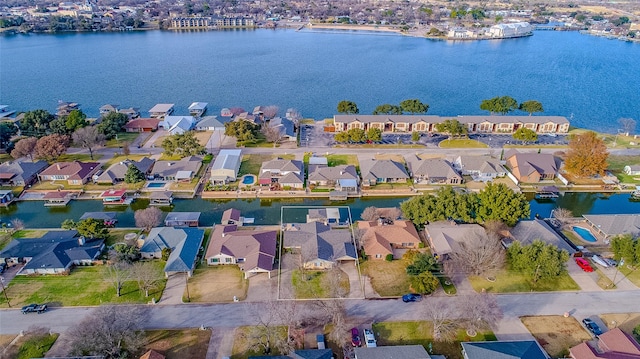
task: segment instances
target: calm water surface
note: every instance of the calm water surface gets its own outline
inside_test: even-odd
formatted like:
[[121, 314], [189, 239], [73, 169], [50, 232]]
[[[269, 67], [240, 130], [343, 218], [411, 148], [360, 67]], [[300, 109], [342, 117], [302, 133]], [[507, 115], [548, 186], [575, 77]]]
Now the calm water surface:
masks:
[[143, 113], [157, 103], [176, 103], [176, 114], [186, 114], [188, 105], [194, 101], [210, 102], [210, 113], [217, 113], [221, 107], [242, 107], [249, 110], [258, 105], [278, 104], [282, 111], [290, 107], [297, 108], [304, 116], [319, 119], [332, 116], [339, 101], [345, 99], [355, 101], [363, 113], [371, 113], [378, 104], [397, 103], [408, 98], [418, 98], [431, 105], [429, 113], [438, 115], [483, 114], [479, 107], [481, 100], [507, 94], [521, 101], [535, 99], [542, 102], [547, 114], [571, 117], [574, 125], [614, 133], [619, 117], [640, 118], [640, 45], [568, 32], [538, 31], [532, 37], [509, 40], [452, 42], [376, 34], [295, 31], [291, 30], [255, 30], [245, 31], [99, 33], [80, 34], [0, 36], [0, 102], [16, 110], [43, 108], [54, 111], [58, 100], [79, 102], [89, 116], [97, 116], [99, 107], [106, 103], [140, 107]]

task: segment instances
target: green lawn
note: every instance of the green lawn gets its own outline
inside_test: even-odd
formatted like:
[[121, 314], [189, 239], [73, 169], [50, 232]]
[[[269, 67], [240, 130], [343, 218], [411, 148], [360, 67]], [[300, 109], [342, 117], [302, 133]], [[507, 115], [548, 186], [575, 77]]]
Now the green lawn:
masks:
[[359, 164], [359, 163], [356, 155], [347, 155], [333, 154], [331, 155], [327, 155], [328, 167], [332, 167], [340, 165], [352, 165], [358, 168]]
[[282, 154], [278, 155], [272, 155], [270, 154], [266, 155], [249, 154], [243, 155], [242, 162], [238, 174], [238, 178], [246, 174], [258, 174], [263, 162], [269, 161], [278, 157], [291, 160], [295, 158], [295, 155], [286, 155]]
[[[298, 270], [294, 270], [292, 274], [292, 283], [294, 290], [296, 299], [303, 299], [326, 298], [330, 297], [334, 294], [329, 290], [330, 284], [327, 276], [331, 273], [323, 271], [314, 271], [308, 270], [304, 272], [306, 280], [302, 277], [303, 273]], [[348, 275], [343, 275], [340, 281], [340, 285], [344, 293], [349, 293], [350, 289]]]
[[622, 275], [623, 275], [628, 279], [636, 286], [640, 288], [640, 271], [638, 267], [632, 269], [625, 265], [621, 266], [623, 267], [618, 267], [618, 269]]
[[495, 335], [491, 332], [478, 333], [475, 337], [469, 337], [464, 330], [459, 330], [455, 342], [444, 342], [434, 341], [432, 335], [432, 326], [430, 322], [424, 321], [413, 321], [409, 322], [386, 322], [374, 323], [372, 327], [377, 339], [379, 346], [394, 345], [421, 345], [425, 347], [430, 354], [437, 354], [444, 355], [450, 359], [462, 359], [460, 342], [467, 341], [492, 341], [496, 340]]
[[121, 147], [124, 143], [124, 142], [128, 142], [130, 144], [137, 138], [140, 133], [134, 132], [121, 132], [117, 134], [117, 141], [115, 138], [107, 141], [105, 145], [105, 147], [112, 148], [117, 148]]
[[0, 234], [0, 250], [1, 250], [12, 241], [13, 237], [7, 232], [3, 232], [1, 233]]
[[623, 170], [626, 165], [635, 165], [640, 164], [640, 155], [636, 155], [634, 156], [630, 155], [622, 156], [614, 155], [610, 155], [607, 161], [609, 166], [608, 170], [612, 171], [616, 176], [622, 183], [640, 183], [640, 180], [636, 180], [637, 176], [631, 176], [624, 173]]
[[211, 331], [208, 330], [204, 331], [197, 329], [184, 329], [180, 330], [148, 330], [144, 332], [145, 339], [146, 343], [142, 352], [152, 349], [163, 353], [167, 359], [198, 358], [205, 358], [208, 348]]
[[59, 162], [70, 162], [74, 161], [87, 162], [95, 162], [99, 160], [102, 156], [103, 155], [95, 154], [94, 152], [93, 161], [91, 158], [90, 154], [80, 153], [76, 154], [64, 154], [59, 157], [56, 161]]
[[485, 278], [476, 276], [470, 276], [469, 279], [474, 289], [478, 292], [485, 290], [492, 293], [501, 293], [522, 292], [557, 291], [580, 290], [580, 288], [567, 273], [556, 279], [550, 280], [541, 280], [537, 283], [534, 283], [521, 273], [510, 270], [501, 270], [495, 277], [495, 282], [491, 282]]
[[48, 232], [46, 230], [26, 229], [23, 230], [19, 230], [12, 234], [13, 238], [39, 238]]
[[112, 165], [119, 162], [126, 160], [133, 160], [138, 161], [147, 156], [143, 155], [139, 155], [131, 154], [129, 155], [122, 155], [114, 156], [110, 159], [103, 165], [103, 169], [107, 169], [108, 168]]
[[7, 161], [11, 161], [15, 160], [9, 155], [11, 154], [0, 154], [0, 163], [7, 162]]
[[105, 244], [106, 246], [110, 246], [117, 243], [122, 243], [126, 242], [124, 236], [129, 233], [135, 233], [139, 235], [143, 233], [143, 229], [118, 229], [111, 228], [109, 231], [109, 238], [106, 239]]
[[[166, 279], [162, 280], [156, 288], [150, 291], [149, 298], [145, 297], [134, 280], [126, 282], [120, 296], [116, 298], [115, 289], [111, 283], [106, 282], [102, 271], [104, 267], [100, 266], [80, 267], [71, 270], [71, 275], [25, 276], [16, 276], [7, 287], [7, 293], [12, 307], [18, 307], [32, 303], [46, 303], [52, 306], [70, 306], [99, 305], [105, 303], [148, 303], [152, 297], [159, 299], [166, 284]], [[9, 307], [3, 295], [0, 299], [0, 309]], [[154, 261], [160, 271], [164, 266], [164, 261]]]
[[488, 145], [478, 141], [470, 139], [447, 139], [440, 142], [439, 145], [440, 148], [488, 148]]
[[37, 335], [27, 339], [20, 347], [18, 353], [17, 359], [24, 359], [37, 358], [44, 357], [49, 350], [57, 339], [60, 334], [46, 334], [42, 335]]

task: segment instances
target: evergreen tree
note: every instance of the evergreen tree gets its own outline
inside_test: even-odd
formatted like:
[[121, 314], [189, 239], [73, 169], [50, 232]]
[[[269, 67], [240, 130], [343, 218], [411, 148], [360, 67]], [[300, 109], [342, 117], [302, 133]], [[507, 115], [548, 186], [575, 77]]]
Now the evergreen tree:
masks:
[[124, 179], [125, 183], [137, 183], [143, 181], [146, 179], [144, 173], [141, 172], [135, 165], [131, 164], [128, 167], [126, 174]]

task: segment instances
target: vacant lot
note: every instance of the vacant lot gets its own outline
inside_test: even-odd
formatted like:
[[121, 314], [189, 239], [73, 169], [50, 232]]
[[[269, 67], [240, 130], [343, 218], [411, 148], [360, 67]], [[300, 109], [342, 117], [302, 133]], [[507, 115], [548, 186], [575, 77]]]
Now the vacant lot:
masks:
[[58, 334], [49, 334], [49, 330], [45, 328], [32, 328], [24, 333], [24, 336], [18, 338], [16, 342], [10, 345], [10, 342], [17, 336], [13, 335], [0, 336], [0, 358], [11, 358], [22, 359], [39, 358], [44, 356], [54, 343], [58, 337]]
[[146, 331], [145, 334], [147, 342], [142, 353], [152, 349], [164, 354], [167, 359], [180, 359], [184, 358], [197, 359], [202, 359], [206, 358], [211, 332], [210, 330], [188, 329], [182, 330], [160, 330]]
[[213, 266], [196, 269], [193, 277], [189, 279], [189, 292], [192, 302], [232, 302], [235, 295], [239, 300], [245, 300], [248, 287], [248, 281], [244, 279], [243, 274], [237, 266]]
[[483, 290], [493, 293], [528, 292], [534, 291], [553, 291], [580, 290], [580, 288], [570, 276], [566, 274], [552, 280], [541, 280], [536, 283], [532, 282], [529, 278], [521, 273], [506, 269], [498, 272], [498, 274], [494, 277], [495, 281], [489, 281], [486, 277], [470, 276], [469, 279], [474, 289], [479, 292]]
[[452, 140], [447, 139], [440, 142], [438, 147], [445, 148], [488, 148], [488, 145], [478, 141], [470, 139], [450, 139]]
[[[258, 339], [260, 331], [257, 327], [249, 326], [245, 326], [241, 327], [238, 327], [235, 331], [234, 341], [231, 359], [246, 359], [252, 356], [261, 355], [265, 354], [263, 348], [252, 346], [261, 341]], [[287, 332], [287, 326], [282, 326], [278, 328], [279, 337], [286, 338]], [[280, 354], [273, 347], [272, 349], [270, 355]]]
[[278, 157], [285, 159], [293, 159], [296, 157], [293, 155], [283, 155], [285, 154], [276, 155], [266, 154], [268, 155], [247, 154], [242, 156], [242, 162], [239, 170], [238, 177], [247, 174], [258, 174], [263, 162], [269, 161]]
[[409, 291], [409, 280], [406, 271], [406, 266], [410, 263], [402, 258], [391, 262], [378, 260], [369, 260], [361, 263], [361, 269], [362, 273], [370, 278], [373, 289], [381, 296], [399, 296], [405, 294]]
[[359, 164], [359, 163], [356, 155], [347, 155], [334, 154], [330, 155], [326, 155], [329, 168], [330, 167], [332, 167], [340, 165], [352, 165], [358, 168]]
[[106, 142], [105, 147], [114, 148], [118, 148], [123, 146], [125, 142], [129, 143], [130, 145], [140, 134], [141, 133], [133, 132], [121, 132], [117, 134], [117, 139], [115, 138], [111, 139]]
[[600, 317], [610, 330], [617, 327], [623, 331], [628, 334], [633, 335], [633, 329], [639, 325], [640, 325], [640, 313], [624, 313], [620, 314], [606, 314], [600, 315]]
[[[346, 296], [350, 290], [350, 285], [348, 275], [339, 269], [335, 269], [329, 272], [321, 271], [310, 271], [308, 270], [303, 273], [298, 270], [294, 270], [292, 274], [292, 284], [295, 294], [295, 298], [300, 299], [329, 298], [334, 296], [336, 292], [332, 291], [333, 280], [338, 280], [341, 292]], [[330, 279], [329, 276], [337, 276], [337, 278]]]
[[566, 318], [562, 316], [534, 316], [530, 317], [522, 317], [521, 320], [525, 326], [549, 354], [553, 357], [562, 357], [568, 354], [568, 349], [586, 340], [590, 340], [591, 336], [574, 317], [570, 317]]

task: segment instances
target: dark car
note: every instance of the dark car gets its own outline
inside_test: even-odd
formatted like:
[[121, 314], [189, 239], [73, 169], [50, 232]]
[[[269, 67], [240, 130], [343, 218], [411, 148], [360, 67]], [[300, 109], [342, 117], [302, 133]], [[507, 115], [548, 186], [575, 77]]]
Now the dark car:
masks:
[[582, 322], [588, 330], [597, 336], [602, 334], [602, 330], [600, 328], [593, 320], [589, 318], [586, 318], [582, 320]]
[[0, 274], [4, 272], [7, 266], [6, 263], [0, 263]]
[[421, 300], [422, 298], [422, 296], [420, 294], [410, 293], [402, 296], [403, 303], [404, 302], [416, 302]]
[[37, 304], [31, 304], [21, 308], [23, 314], [33, 313], [34, 312], [40, 314], [46, 311], [47, 309], [47, 305], [45, 304], [41, 305]]
[[359, 330], [355, 327], [351, 329], [351, 343], [353, 347], [361, 347], [362, 345], [362, 343], [359, 334]]

